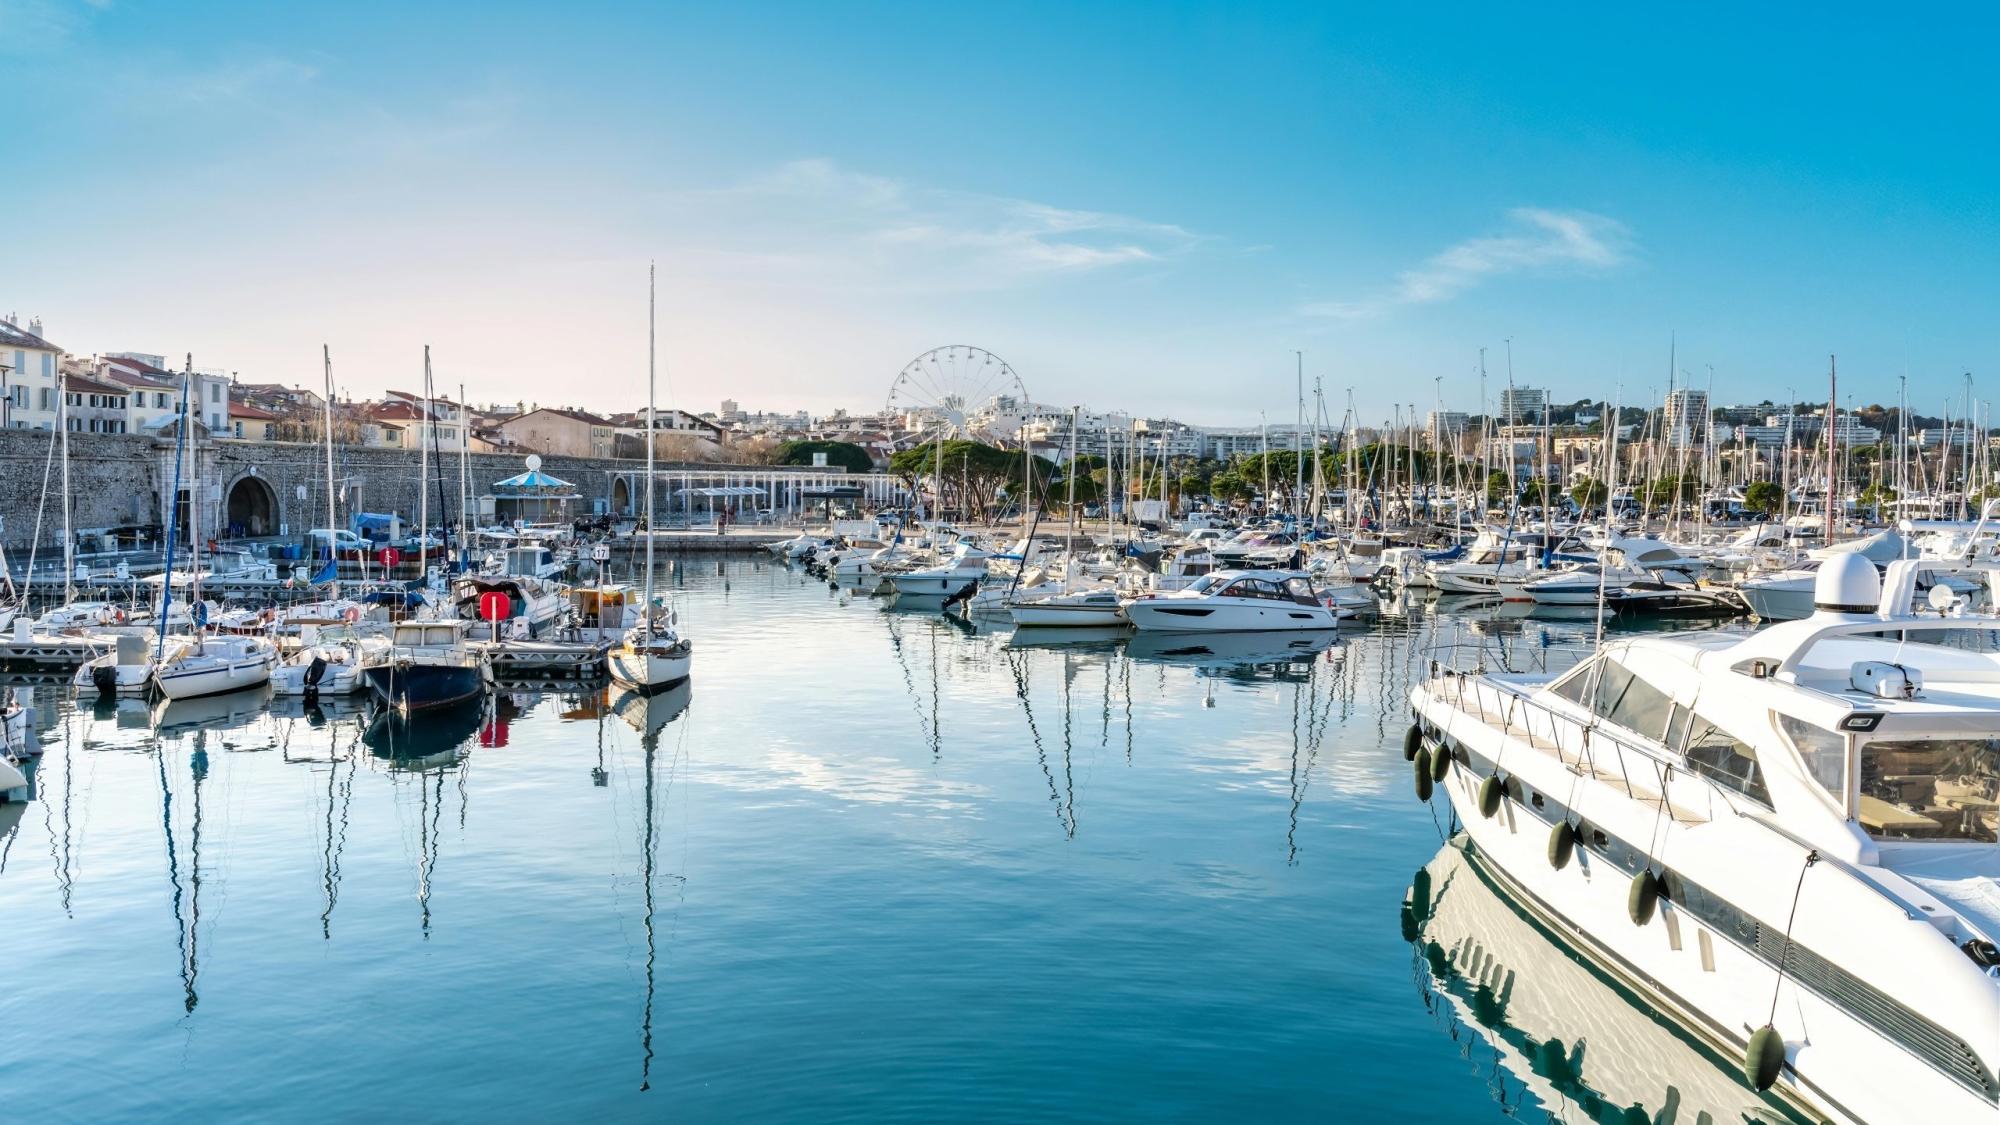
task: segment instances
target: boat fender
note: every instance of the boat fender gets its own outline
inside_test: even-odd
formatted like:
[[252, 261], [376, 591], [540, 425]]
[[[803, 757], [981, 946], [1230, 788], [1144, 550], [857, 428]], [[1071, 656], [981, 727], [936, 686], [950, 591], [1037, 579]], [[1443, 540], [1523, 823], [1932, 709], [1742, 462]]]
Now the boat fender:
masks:
[[1767, 1024], [1755, 1032], [1748, 1042], [1744, 1057], [1744, 1079], [1757, 1091], [1767, 1091], [1775, 1082], [1785, 1062], [1785, 1047], [1781, 1036], [1772, 1025]]
[[1431, 756], [1428, 750], [1419, 748], [1415, 760], [1415, 789], [1420, 801], [1427, 802], [1431, 800], [1433, 789]]
[[316, 655], [309, 665], [304, 675], [304, 684], [309, 687], [316, 687], [323, 681], [327, 667], [327, 663], [324, 658]]
[[1552, 868], [1559, 871], [1565, 869], [1573, 856], [1576, 839], [1576, 831], [1573, 825], [1566, 819], [1557, 823], [1551, 830], [1547, 855]]
[[1450, 965], [1443, 948], [1437, 941], [1427, 942], [1424, 953], [1427, 964], [1434, 978], [1440, 982], [1450, 980]]
[[1409, 906], [1413, 919], [1420, 923], [1429, 921], [1432, 915], [1432, 878], [1428, 867], [1418, 869], [1413, 878]]
[[1403, 750], [1406, 761], [1414, 761], [1423, 741], [1423, 730], [1421, 724], [1413, 723], [1408, 729], [1405, 736]]
[[1988, 940], [1974, 938], [1963, 943], [1960, 948], [1973, 962], [1990, 975], [2000, 976], [2000, 947]]
[[1506, 788], [1497, 773], [1488, 777], [1482, 784], [1479, 791], [1478, 802], [1480, 812], [1483, 817], [1490, 819], [1498, 812]]
[[1448, 775], [1453, 758], [1452, 752], [1447, 745], [1440, 743], [1433, 749], [1432, 770], [1431, 776], [1434, 783], [1441, 784]]
[[1660, 894], [1660, 880], [1649, 868], [1637, 874], [1632, 881], [1628, 895], [1628, 914], [1635, 925], [1643, 927], [1649, 924], [1654, 914]]
[[92, 683], [101, 695], [116, 695], [118, 683], [116, 669], [107, 665], [100, 665], [92, 669], [90, 678]]

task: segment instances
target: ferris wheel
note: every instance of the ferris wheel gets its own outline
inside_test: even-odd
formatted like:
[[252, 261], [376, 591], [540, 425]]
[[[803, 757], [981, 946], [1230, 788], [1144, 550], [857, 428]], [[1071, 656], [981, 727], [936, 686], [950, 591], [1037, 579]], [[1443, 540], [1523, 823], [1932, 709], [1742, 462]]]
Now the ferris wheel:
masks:
[[1024, 385], [1010, 366], [987, 350], [962, 344], [931, 349], [908, 363], [898, 374], [889, 391], [886, 413], [903, 417], [921, 443], [958, 439], [1011, 444], [1020, 440], [1019, 428], [1030, 407]]

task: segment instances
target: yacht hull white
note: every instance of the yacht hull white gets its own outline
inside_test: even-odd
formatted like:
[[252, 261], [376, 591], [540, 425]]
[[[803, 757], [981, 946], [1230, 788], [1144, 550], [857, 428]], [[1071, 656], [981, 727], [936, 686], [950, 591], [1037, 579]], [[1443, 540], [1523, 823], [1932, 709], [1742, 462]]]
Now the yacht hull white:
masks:
[[684, 640], [668, 641], [663, 638], [651, 642], [629, 641], [612, 648], [606, 656], [608, 670], [613, 679], [622, 684], [642, 690], [664, 688], [688, 679], [691, 675], [691, 643]]
[[248, 638], [208, 641], [198, 648], [185, 651], [178, 660], [170, 660], [154, 669], [153, 679], [162, 696], [170, 700], [191, 699], [243, 690], [268, 684], [276, 655], [268, 642]]

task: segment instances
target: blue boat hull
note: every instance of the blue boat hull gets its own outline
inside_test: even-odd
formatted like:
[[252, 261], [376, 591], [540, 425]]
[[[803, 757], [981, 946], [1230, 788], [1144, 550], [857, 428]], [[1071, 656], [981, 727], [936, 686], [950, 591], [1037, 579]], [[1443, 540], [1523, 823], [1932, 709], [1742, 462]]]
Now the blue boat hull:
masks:
[[479, 667], [413, 664], [404, 666], [382, 665], [365, 668], [365, 675], [371, 688], [394, 708], [409, 711], [445, 706], [473, 697], [484, 689]]

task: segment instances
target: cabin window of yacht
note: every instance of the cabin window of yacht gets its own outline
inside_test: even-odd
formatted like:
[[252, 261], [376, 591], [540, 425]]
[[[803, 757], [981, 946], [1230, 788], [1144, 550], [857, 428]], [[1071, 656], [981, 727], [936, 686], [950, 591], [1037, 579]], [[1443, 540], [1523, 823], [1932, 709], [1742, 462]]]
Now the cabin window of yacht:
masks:
[[1634, 732], [1655, 739], [1662, 738], [1671, 707], [1670, 697], [1614, 660], [1606, 659], [1597, 686], [1594, 709], [1597, 714]]
[[1848, 737], [1787, 715], [1778, 714], [1778, 724], [1784, 735], [1801, 756], [1809, 775], [1833, 800], [1838, 808], [1845, 810]]
[[1203, 575], [1185, 589], [1192, 593], [1203, 593], [1207, 592], [1218, 583], [1219, 579], [1214, 575]]
[[1580, 664], [1551, 688], [1554, 695], [1587, 708], [1598, 663], [1593, 661]]
[[1304, 578], [1294, 577], [1283, 581], [1282, 586], [1285, 593], [1294, 601], [1304, 605], [1318, 605], [1310, 585]]
[[1260, 579], [1245, 578], [1240, 579], [1229, 587], [1226, 593], [1231, 596], [1277, 600], [1283, 597], [1275, 586], [1268, 582]]
[[1769, 807], [1771, 802], [1754, 749], [1698, 714], [1690, 716], [1687, 742], [1683, 753], [1690, 767], [1721, 785]]
[[1864, 741], [1858, 751], [1860, 769], [1858, 818], [1870, 835], [1880, 838], [2000, 842], [2000, 737], [1935, 737]]

